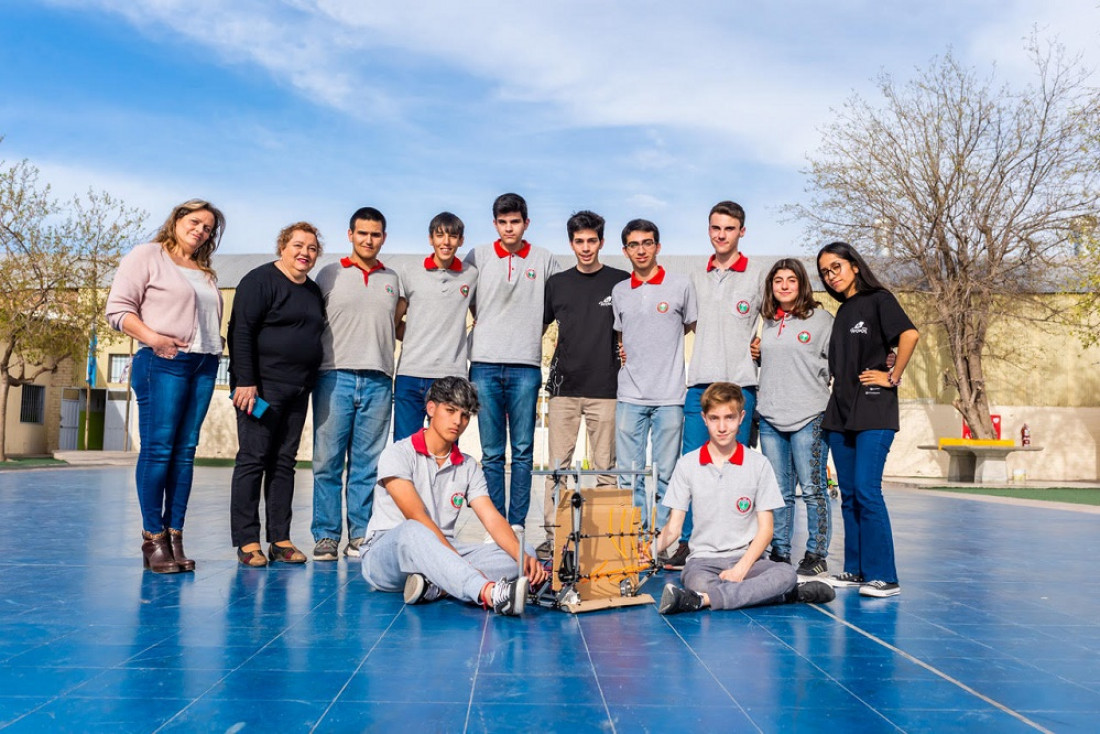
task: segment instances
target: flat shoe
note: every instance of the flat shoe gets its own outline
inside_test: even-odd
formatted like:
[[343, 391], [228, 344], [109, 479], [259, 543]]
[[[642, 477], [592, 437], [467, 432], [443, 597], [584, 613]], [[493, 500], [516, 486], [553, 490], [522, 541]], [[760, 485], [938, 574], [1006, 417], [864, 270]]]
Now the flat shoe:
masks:
[[237, 553], [240, 564], [251, 567], [262, 567], [268, 565], [268, 560], [260, 549], [245, 552], [241, 548], [237, 548]]
[[268, 553], [272, 562], [277, 562], [293, 564], [302, 564], [306, 563], [307, 559], [305, 555], [293, 545], [284, 547], [272, 544], [269, 546]]

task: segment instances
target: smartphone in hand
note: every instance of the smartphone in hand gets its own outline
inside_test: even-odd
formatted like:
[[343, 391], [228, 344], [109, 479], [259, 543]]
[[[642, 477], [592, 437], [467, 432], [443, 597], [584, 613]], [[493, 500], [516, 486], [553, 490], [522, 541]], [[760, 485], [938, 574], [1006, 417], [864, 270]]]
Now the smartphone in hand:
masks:
[[[255, 401], [252, 412], [250, 414], [251, 417], [258, 419], [262, 416], [269, 406], [269, 403], [261, 397], [257, 395]], [[235, 389], [230, 393], [229, 398], [232, 400], [235, 394]]]

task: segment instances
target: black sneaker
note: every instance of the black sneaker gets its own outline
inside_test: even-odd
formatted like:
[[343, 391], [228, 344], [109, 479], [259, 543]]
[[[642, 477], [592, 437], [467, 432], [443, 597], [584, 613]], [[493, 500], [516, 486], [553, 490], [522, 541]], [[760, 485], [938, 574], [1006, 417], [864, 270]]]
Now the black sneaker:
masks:
[[769, 555], [769, 560], [773, 562], [780, 563], [784, 563], [790, 565], [792, 565], [790, 556], [781, 555], [777, 552], [773, 550]]
[[822, 557], [813, 553], [807, 552], [797, 568], [797, 576], [805, 578], [815, 578], [827, 576], [828, 569], [826, 560]]
[[835, 599], [836, 593], [832, 586], [823, 581], [813, 580], [797, 584], [794, 590], [788, 593], [785, 600], [791, 603], [828, 603]]
[[536, 548], [536, 555], [540, 560], [547, 561], [552, 560], [554, 551], [553, 540], [547, 539]]
[[843, 588], [861, 586], [864, 582], [862, 575], [846, 572], [833, 576], [828, 579], [828, 583], [835, 587]]
[[663, 569], [673, 571], [683, 570], [685, 564], [690, 551], [688, 543], [684, 542], [680, 542], [677, 548], [664, 564]]
[[431, 582], [421, 573], [413, 573], [407, 576], [404, 588], [404, 600], [406, 604], [412, 605], [432, 602], [444, 597], [447, 593]]
[[701, 595], [691, 590], [679, 587], [669, 583], [663, 588], [658, 610], [661, 615], [669, 615], [684, 612], [692, 612], [699, 611], [703, 606], [703, 599]]
[[331, 538], [323, 538], [316, 542], [313, 552], [313, 560], [318, 561], [335, 561], [338, 559], [339, 541]]
[[492, 590], [490, 600], [494, 613], [509, 616], [517, 616], [523, 613], [527, 594], [528, 579], [522, 576], [513, 581], [509, 581], [503, 578], [496, 582]]
[[366, 540], [362, 536], [357, 538], [351, 538], [345, 547], [344, 551], [344, 555], [348, 557], [357, 558], [361, 557], [361, 547]]
[[878, 580], [873, 580], [860, 586], [859, 594], [863, 596], [884, 598], [900, 594], [901, 592], [900, 585], [895, 582], [886, 582]]

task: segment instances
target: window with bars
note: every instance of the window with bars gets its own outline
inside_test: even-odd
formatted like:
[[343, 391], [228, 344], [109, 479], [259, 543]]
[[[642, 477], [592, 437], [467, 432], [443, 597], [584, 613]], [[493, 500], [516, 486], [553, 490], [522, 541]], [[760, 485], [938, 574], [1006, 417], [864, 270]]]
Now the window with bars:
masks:
[[110, 354], [108, 366], [108, 382], [118, 384], [127, 382], [131, 356], [127, 354]]
[[37, 385], [23, 385], [20, 415], [20, 421], [24, 423], [43, 424], [45, 409], [45, 387]]

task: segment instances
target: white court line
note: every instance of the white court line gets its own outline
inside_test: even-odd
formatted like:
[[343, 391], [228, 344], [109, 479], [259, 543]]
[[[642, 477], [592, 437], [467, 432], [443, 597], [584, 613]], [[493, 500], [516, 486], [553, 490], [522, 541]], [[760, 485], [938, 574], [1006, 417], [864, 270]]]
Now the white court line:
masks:
[[1006, 713], [1027, 725], [1045, 734], [1055, 734], [1050, 730], [1045, 728], [1036, 722], [976, 690], [955, 678], [855, 625], [839, 617], [817, 604], [809, 604], [812, 608], [853, 630], [873, 641], [947, 681], [985, 702]]

